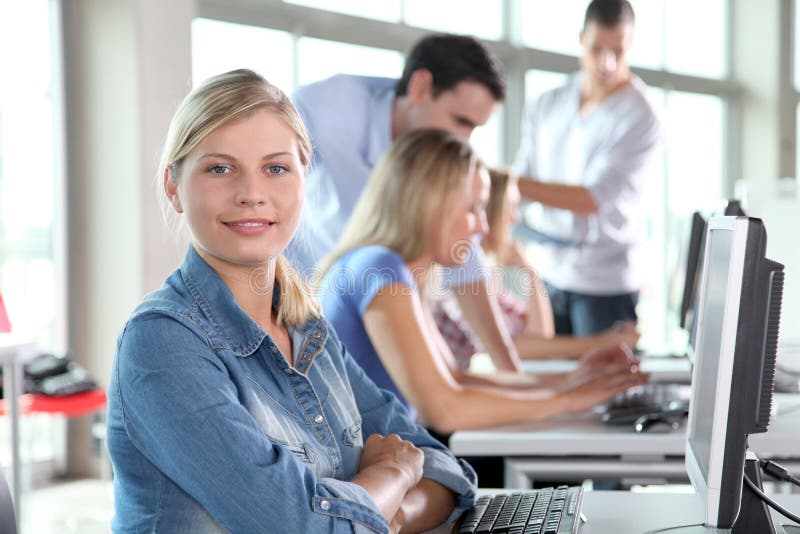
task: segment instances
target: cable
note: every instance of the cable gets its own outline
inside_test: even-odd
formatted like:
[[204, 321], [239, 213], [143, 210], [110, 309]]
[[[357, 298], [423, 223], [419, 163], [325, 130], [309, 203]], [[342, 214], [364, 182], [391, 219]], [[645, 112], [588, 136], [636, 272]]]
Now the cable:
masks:
[[657, 529], [647, 531], [643, 534], [655, 534], [675, 530], [696, 527], [703, 527], [705, 523], [693, 523], [695, 524], [690, 524], [678, 526], [674, 526]]
[[778, 480], [788, 482], [800, 486], [800, 479], [794, 476], [785, 468], [779, 464], [771, 460], [758, 459], [758, 462], [763, 471], [772, 477]]
[[779, 513], [789, 519], [799, 524], [800, 524], [800, 516], [796, 515], [789, 511], [769, 497], [751, 481], [749, 477], [745, 475], [744, 477], [744, 481], [747, 485], [760, 499]]

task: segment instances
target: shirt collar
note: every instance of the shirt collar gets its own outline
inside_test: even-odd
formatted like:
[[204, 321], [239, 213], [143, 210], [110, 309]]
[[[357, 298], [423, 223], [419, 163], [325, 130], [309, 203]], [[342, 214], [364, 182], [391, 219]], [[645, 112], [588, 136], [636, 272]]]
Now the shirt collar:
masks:
[[[268, 336], [241, 308], [235, 300], [229, 288], [197, 252], [194, 247], [190, 245], [180, 270], [182, 278], [197, 305], [213, 326], [213, 332], [209, 332], [214, 348], [227, 348], [238, 356], [248, 356], [254, 353]], [[329, 334], [325, 321], [320, 318], [312, 318], [298, 329], [289, 327], [289, 332], [293, 342], [293, 358], [295, 367], [305, 374], [315, 358], [327, 341]], [[281, 295], [280, 286], [276, 281], [273, 288], [272, 309], [278, 309]]]
[[[263, 341], [266, 334], [241, 308], [236, 302], [229, 288], [197, 252], [194, 247], [190, 245], [180, 269], [181, 275], [195, 303], [213, 326], [213, 332], [209, 332], [214, 348], [228, 348], [238, 355], [245, 356], [253, 353]], [[277, 306], [280, 296], [276, 290], [273, 295], [273, 307]]]

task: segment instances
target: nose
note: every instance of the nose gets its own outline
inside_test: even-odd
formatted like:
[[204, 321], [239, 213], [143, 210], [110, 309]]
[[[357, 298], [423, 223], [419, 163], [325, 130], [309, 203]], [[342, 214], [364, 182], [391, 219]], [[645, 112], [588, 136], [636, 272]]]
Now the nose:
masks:
[[238, 181], [235, 200], [238, 205], [243, 206], [254, 206], [264, 204], [265, 200], [264, 192], [262, 190], [263, 186], [256, 173], [248, 172], [244, 172]]
[[489, 230], [489, 226], [485, 210], [481, 210], [479, 215], [477, 219], [476, 230], [475, 234], [481, 237], [486, 235]]
[[603, 51], [601, 59], [601, 66], [604, 72], [615, 72], [617, 67], [617, 62], [616, 55], [611, 51]]

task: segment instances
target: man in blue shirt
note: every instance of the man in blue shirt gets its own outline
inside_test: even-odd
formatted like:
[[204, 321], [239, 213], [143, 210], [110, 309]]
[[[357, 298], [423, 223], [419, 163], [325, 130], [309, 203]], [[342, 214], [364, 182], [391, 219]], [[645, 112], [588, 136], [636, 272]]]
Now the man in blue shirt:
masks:
[[[440, 128], [467, 140], [474, 129], [486, 123], [505, 94], [505, 83], [500, 65], [485, 47], [473, 38], [453, 35], [431, 35], [418, 42], [408, 56], [402, 77], [398, 80], [347, 75], [339, 75], [297, 89], [293, 99], [309, 130], [314, 147], [314, 156], [309, 174], [304, 221], [286, 255], [307, 278], [313, 276], [313, 266], [332, 249], [342, 232], [374, 166], [395, 138], [408, 131], [421, 128]], [[519, 370], [519, 358], [502, 321], [501, 313], [493, 296], [489, 295], [486, 262], [475, 244], [470, 259], [462, 266], [447, 274], [446, 283], [453, 288], [467, 320], [500, 369]]]

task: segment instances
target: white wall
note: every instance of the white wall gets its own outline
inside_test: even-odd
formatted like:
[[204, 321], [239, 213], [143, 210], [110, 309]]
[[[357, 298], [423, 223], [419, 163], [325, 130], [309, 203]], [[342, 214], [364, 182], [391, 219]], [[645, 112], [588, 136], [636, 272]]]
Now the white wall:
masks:
[[[153, 177], [160, 146], [174, 108], [187, 90], [191, 79], [190, 26], [194, 8], [193, 0], [71, 0], [63, 3], [66, 99], [68, 258], [68, 346], [75, 360], [86, 366], [106, 387], [110, 373], [117, 332], [144, 293], [158, 287], [167, 273], [177, 264], [180, 254], [164, 240], [154, 199]], [[79, 421], [70, 428], [69, 470], [79, 475], [97, 471], [90, 459], [88, 421]]]
[[732, 77], [742, 89], [739, 100], [740, 120], [737, 128], [739, 135], [738, 143], [739, 153], [735, 154], [731, 176], [734, 180], [745, 179], [757, 182], [777, 180], [780, 176], [779, 168], [781, 155], [780, 113], [794, 113], [794, 109], [780, 110], [779, 103], [781, 68], [780, 32], [781, 0], [730, 0], [733, 14], [731, 43], [732, 47]]

